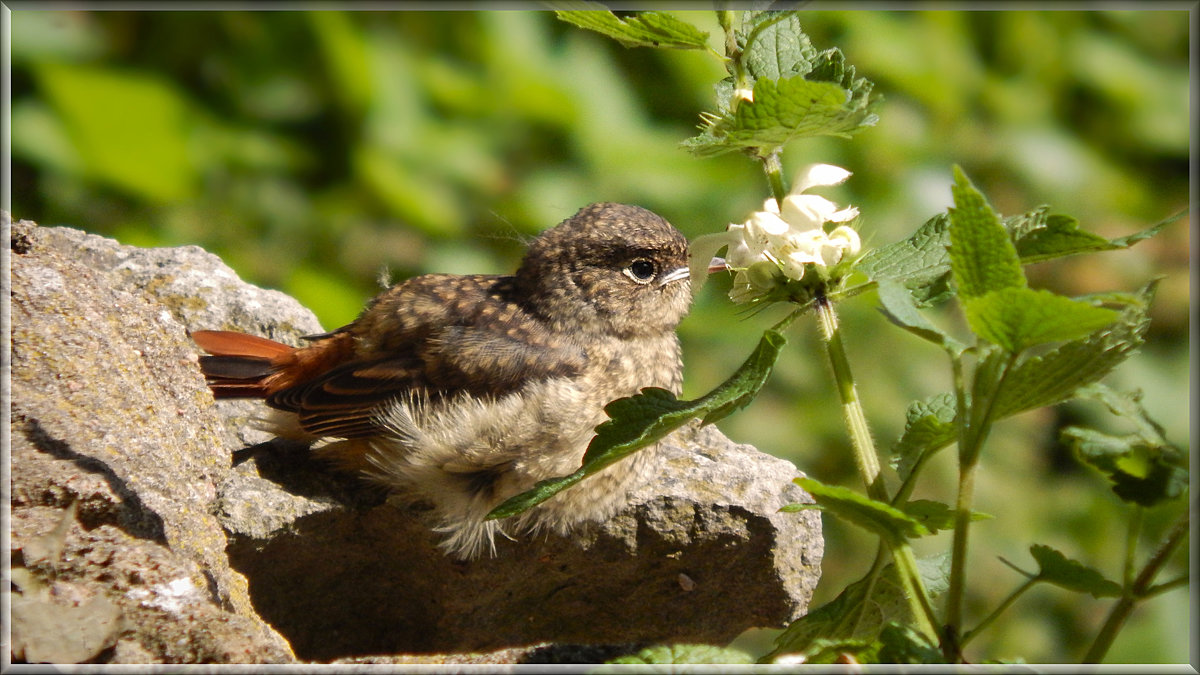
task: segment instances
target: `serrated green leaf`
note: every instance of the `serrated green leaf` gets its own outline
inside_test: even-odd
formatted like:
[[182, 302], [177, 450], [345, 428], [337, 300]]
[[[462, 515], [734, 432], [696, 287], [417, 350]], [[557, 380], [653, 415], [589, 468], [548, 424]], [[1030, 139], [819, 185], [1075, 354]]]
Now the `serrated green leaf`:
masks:
[[854, 265], [854, 269], [876, 282], [894, 281], [903, 285], [909, 292], [917, 306], [927, 306], [947, 295], [950, 271], [949, 256], [947, 249], [950, 243], [949, 230], [949, 215], [940, 213], [924, 223], [908, 238], [867, 252]]
[[925, 636], [911, 626], [892, 622], [882, 628], [879, 638], [880, 646], [877, 663], [890, 664], [937, 664], [946, 663], [941, 650], [927, 640]]
[[1110, 240], [1110, 244], [1117, 248], [1126, 248], [1156, 235], [1166, 226], [1175, 222], [1188, 213], [1187, 208], [1177, 213], [1144, 230], [1124, 237], [1120, 237]]
[[831, 82], [839, 85], [851, 92], [851, 98], [858, 107], [873, 107], [882, 100], [881, 98], [871, 99], [871, 93], [873, 89], [873, 83], [865, 78], [857, 77], [855, 68], [845, 62], [845, 57], [839, 48], [831, 48], [819, 53], [813, 61], [812, 70], [805, 76], [808, 80]]
[[1076, 218], [1058, 214], [1049, 214], [1043, 209], [1027, 215], [1029, 220], [1020, 221], [1018, 227], [1010, 227], [1016, 248], [1023, 262], [1034, 263], [1053, 258], [1079, 253], [1115, 249], [1106, 238], [1080, 229]]
[[839, 486], [827, 485], [808, 477], [801, 477], [793, 480], [812, 496], [817, 505], [840, 518], [877, 534], [893, 542], [927, 535], [931, 532], [919, 521], [887, 503], [877, 501], [853, 490]]
[[1008, 372], [1001, 387], [996, 393], [994, 420], [998, 420], [1024, 411], [1056, 404], [1073, 397], [1079, 388], [1098, 381], [1109, 373], [1143, 343], [1148, 321], [1147, 313], [1157, 285], [1155, 280], [1137, 293], [1141, 302], [1121, 310], [1117, 321], [1083, 339], [1069, 342], [1039, 356], [1027, 358]]
[[805, 653], [805, 665], [830, 664], [845, 664], [850, 659], [859, 664], [912, 664], [945, 663], [944, 657], [936, 646], [929, 643], [921, 634], [910, 627], [889, 621], [882, 629], [876, 639], [815, 639]]
[[739, 42], [743, 55], [743, 62], [752, 79], [766, 78], [774, 80], [810, 73], [817, 51], [802, 30], [799, 17], [794, 11], [765, 13], [756, 17], [747, 30], [745, 25], [739, 33]]
[[834, 83], [809, 81], [800, 75], [780, 80], [760, 79], [754, 83], [753, 101], [742, 101], [732, 114], [714, 115], [700, 135], [684, 141], [683, 145], [698, 156], [713, 156], [736, 150], [749, 150], [761, 154], [770, 152], [797, 138], [832, 135], [846, 137], [873, 123], [871, 113], [852, 104], [850, 93]]
[[[607, 664], [749, 664], [754, 662], [753, 658], [748, 654], [739, 650], [704, 644], [675, 644], [671, 645], [657, 645], [645, 648], [634, 654], [611, 659]], [[608, 672], [603, 667], [591, 672]]]
[[[894, 280], [908, 289], [918, 307], [924, 307], [944, 301], [954, 294], [947, 284], [950, 272], [949, 244], [949, 215], [939, 214], [923, 224], [907, 239], [868, 251], [855, 264], [854, 268], [874, 281]], [[1068, 216], [1050, 214], [1045, 206], [1034, 211], [1004, 219], [1004, 224], [1024, 265], [1082, 253], [1122, 249], [1157, 233], [1167, 224], [1179, 218], [1180, 213], [1136, 234], [1111, 240], [1106, 240], [1078, 229], [1077, 222]]]
[[1067, 589], [1087, 593], [1097, 598], [1106, 597], [1119, 597], [1121, 593], [1121, 585], [1104, 577], [1100, 572], [1077, 561], [1068, 558], [1060, 552], [1048, 546], [1042, 545], [1032, 545], [1029, 551], [1040, 567], [1036, 579]]
[[941, 393], [909, 405], [906, 415], [906, 424], [903, 433], [891, 449], [892, 463], [902, 479], [906, 480], [919, 459], [924, 454], [937, 451], [956, 441], [957, 431], [954, 421], [957, 415], [957, 403], [955, 395], [951, 393]]
[[878, 282], [878, 294], [884, 315], [894, 324], [907, 331], [946, 349], [956, 356], [965, 350], [966, 346], [933, 324], [920, 313], [912, 296], [903, 285], [893, 279], [884, 279]]
[[964, 298], [964, 311], [969, 324], [975, 333], [1011, 353], [1017, 353], [1036, 345], [1052, 342], [1079, 339], [1114, 322], [1119, 316], [1118, 311], [1094, 306], [1043, 290], [1037, 290], [1024, 287], [1009, 287]]
[[[998, 420], [1029, 410], [1057, 404], [1072, 398], [1085, 387], [1102, 379], [1142, 344], [1148, 323], [1147, 313], [1157, 282], [1153, 282], [1137, 294], [1138, 302], [1128, 306], [1119, 313], [1117, 321], [1083, 339], [1066, 343], [1041, 355], [1027, 358], [1009, 370], [1001, 383], [995, 382], [1007, 357], [999, 352], [982, 352], [974, 383], [976, 390], [997, 386], [993, 419]], [[907, 410], [905, 431], [891, 449], [893, 465], [902, 479], [906, 479], [922, 455], [937, 451], [957, 441], [957, 429], [954, 422], [957, 410], [956, 397], [951, 393], [941, 393], [911, 404]]]
[[826, 665], [844, 663], [850, 658], [859, 663], [878, 663], [878, 655], [882, 645], [878, 639], [873, 640], [844, 638], [838, 639], [816, 638], [804, 652], [804, 664], [812, 666]]
[[559, 19], [579, 27], [601, 33], [616, 40], [625, 47], [653, 47], [683, 49], [707, 49], [709, 35], [691, 25], [663, 12], [641, 12], [632, 17], [621, 19], [598, 3], [570, 3], [592, 9], [554, 12]]
[[1056, 258], [1086, 253], [1117, 250], [1127, 248], [1140, 241], [1154, 236], [1166, 226], [1181, 217], [1186, 212], [1181, 212], [1135, 234], [1110, 240], [1095, 234], [1080, 229], [1077, 220], [1069, 216], [1058, 214], [1048, 214], [1046, 207], [1017, 218], [1009, 224], [1016, 247], [1023, 263], [1030, 264]]
[[645, 388], [637, 395], [615, 400], [604, 407], [609, 419], [598, 426], [584, 456], [582, 466], [570, 475], [541, 481], [532, 488], [510, 498], [491, 511], [486, 518], [490, 520], [512, 516], [529, 509], [638, 450], [656, 442], [696, 417], [702, 417], [702, 424], [712, 423], [749, 404], [762, 388], [786, 342], [786, 338], [775, 330], [768, 330], [745, 362], [724, 382], [705, 396], [691, 401], [677, 399], [671, 392], [657, 388]]
[[998, 216], [983, 196], [968, 179], [959, 167], [954, 166], [955, 180], [952, 190], [955, 206], [950, 209], [950, 243], [949, 252], [952, 272], [960, 295], [964, 297], [976, 297], [992, 291], [1026, 286], [1026, 282], [1016, 250]]
[[[869, 580], [864, 578], [850, 584], [833, 600], [791, 623], [776, 639], [775, 648], [766, 658], [772, 659], [782, 654], [795, 653], [807, 654], [821, 647], [817, 640], [856, 640], [875, 641], [887, 623], [912, 624], [915, 620], [903, 586], [893, 563], [889, 563], [880, 572], [869, 599], [867, 595]], [[917, 568], [925, 587], [932, 599], [947, 590], [951, 557], [949, 552], [929, 558], [917, 559]]]
[[1113, 484], [1113, 492], [1123, 500], [1149, 507], [1178, 498], [1187, 489], [1189, 476], [1183, 452], [1173, 446], [1147, 438], [1141, 433], [1118, 436], [1080, 427], [1066, 427], [1061, 434], [1062, 441], [1071, 446], [1082, 461], [1104, 474]]
[[1079, 398], [1100, 402], [1108, 408], [1111, 413], [1136, 425], [1137, 433], [1150, 442], [1164, 445], [1168, 445], [1164, 428], [1150, 416], [1141, 403], [1143, 395], [1141, 390], [1123, 392], [1114, 390], [1101, 383], [1095, 383], [1081, 388], [1077, 393]]
[[[930, 500], [914, 500], [904, 504], [900, 510], [924, 525], [933, 533], [954, 528], [955, 511], [948, 504]], [[972, 511], [970, 520], [974, 521], [985, 520], [995, 518], [992, 515], [980, 512]]]

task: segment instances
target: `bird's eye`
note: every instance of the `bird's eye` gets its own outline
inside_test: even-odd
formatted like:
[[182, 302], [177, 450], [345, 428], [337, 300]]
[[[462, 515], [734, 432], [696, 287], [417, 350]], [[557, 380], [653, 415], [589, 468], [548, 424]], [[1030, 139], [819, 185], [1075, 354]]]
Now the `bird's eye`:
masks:
[[638, 283], [645, 283], [653, 279], [656, 273], [656, 266], [653, 262], [643, 259], [639, 259], [634, 261], [624, 268], [623, 272], [633, 280]]

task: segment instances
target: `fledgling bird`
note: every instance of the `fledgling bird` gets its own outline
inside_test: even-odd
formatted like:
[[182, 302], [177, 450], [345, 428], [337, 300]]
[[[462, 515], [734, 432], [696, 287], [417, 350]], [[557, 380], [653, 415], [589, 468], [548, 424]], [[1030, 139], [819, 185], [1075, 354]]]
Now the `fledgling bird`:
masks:
[[433, 504], [444, 551], [464, 560], [495, 551], [494, 535], [549, 529], [563, 534], [579, 523], [607, 518], [621, 508], [629, 489], [653, 471], [657, 447], [646, 448], [526, 512], [501, 523], [483, 519], [497, 504], [545, 479], [577, 470], [607, 403], [651, 386], [681, 393], [681, 352], [675, 329], [691, 305], [686, 238], [660, 216], [634, 205], [592, 204], [533, 240], [515, 275], [421, 275], [393, 286], [372, 300], [355, 321], [296, 348], [259, 337], [224, 331], [196, 331], [192, 339], [209, 354], [199, 361], [216, 398], [261, 397], [273, 411], [269, 424], [277, 435], [316, 441], [313, 450], [388, 486], [403, 496]]

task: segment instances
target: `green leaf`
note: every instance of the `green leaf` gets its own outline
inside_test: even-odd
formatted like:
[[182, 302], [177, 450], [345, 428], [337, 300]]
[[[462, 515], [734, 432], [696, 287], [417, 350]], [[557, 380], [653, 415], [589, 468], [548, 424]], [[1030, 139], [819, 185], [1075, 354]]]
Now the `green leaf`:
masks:
[[812, 642], [803, 653], [805, 665], [820, 665], [845, 664], [849, 658], [858, 663], [878, 663], [882, 642], [877, 639], [871, 640], [846, 638], [838, 639], [816, 638]]
[[1188, 213], [1188, 209], [1184, 209], [1173, 215], [1146, 229], [1131, 235], [1110, 240], [1110, 244], [1117, 248], [1126, 248], [1156, 235], [1167, 225], [1171, 224], [1180, 219]]
[[1108, 240], [1098, 235], [1079, 229], [1077, 220], [1069, 216], [1047, 213], [1045, 207], [1017, 219], [1010, 228], [1016, 248], [1023, 262], [1031, 263], [1077, 253], [1109, 250], [1110, 245]]
[[1036, 345], [1081, 338], [1114, 322], [1120, 316], [1117, 311], [1099, 307], [1045, 291], [1019, 287], [1009, 287], [964, 298], [964, 311], [969, 324], [975, 333], [1013, 354]]
[[1023, 263], [1028, 264], [1077, 254], [1124, 249], [1140, 241], [1156, 235], [1162, 228], [1180, 218], [1185, 212], [1178, 213], [1138, 233], [1111, 240], [1080, 229], [1077, 220], [1069, 216], [1047, 213], [1047, 208], [1043, 207], [1033, 212], [1013, 218], [1008, 223], [1017, 250]]
[[944, 658], [938, 648], [926, 640], [919, 632], [908, 626], [889, 621], [880, 631], [878, 637], [872, 640], [856, 639], [832, 639], [818, 638], [806, 651], [805, 664], [846, 664], [849, 658], [859, 664], [912, 664], [945, 663]]
[[[642, 649], [635, 654], [619, 657], [608, 661], [609, 664], [750, 664], [754, 662], [753, 658], [748, 654], [739, 650], [704, 644], [674, 644], [672, 645], [656, 645]], [[591, 672], [610, 672], [602, 667]]]
[[802, 30], [799, 16], [793, 11], [779, 12], [765, 12], [756, 16], [738, 31], [738, 42], [743, 54], [743, 62], [750, 76], [755, 80], [762, 78], [776, 80], [799, 75], [807, 75], [812, 69], [817, 53], [808, 37]]
[[787, 339], [775, 330], [767, 330], [757, 347], [737, 371], [709, 394], [692, 401], [680, 400], [668, 391], [657, 388], [645, 388], [637, 395], [615, 400], [604, 408], [610, 419], [596, 427], [596, 434], [585, 453], [582, 466], [571, 475], [540, 481], [531, 489], [510, 498], [491, 511], [486, 519], [505, 518], [527, 510], [638, 450], [656, 442], [696, 417], [702, 417], [702, 424], [710, 424], [749, 404], [758, 393], [768, 377]]
[[[892, 622], [911, 625], [915, 620], [894, 563], [889, 563], [880, 571], [869, 598], [866, 592], [870, 586], [869, 578], [864, 578], [850, 584], [833, 600], [792, 622], [775, 640], [776, 647], [766, 658], [771, 659], [786, 653], [810, 653], [821, 649], [820, 640], [861, 640], [872, 641], [878, 638], [887, 624]], [[947, 590], [951, 557], [948, 552], [937, 556], [917, 560], [917, 568], [925, 587], [932, 599]]]
[[[954, 528], [955, 511], [947, 504], [930, 500], [914, 500], [904, 504], [901, 509], [905, 513], [922, 524], [933, 533]], [[992, 515], [980, 512], [972, 511], [970, 520], [974, 521], [985, 520], [995, 518]]]
[[1061, 434], [1062, 441], [1073, 448], [1082, 461], [1103, 473], [1113, 484], [1113, 490], [1122, 500], [1149, 507], [1178, 498], [1188, 487], [1189, 474], [1184, 453], [1173, 446], [1154, 442], [1139, 433], [1117, 436], [1081, 427], [1066, 427]]
[[919, 521], [889, 504], [877, 501], [848, 488], [827, 485], [808, 477], [794, 478], [794, 482], [807, 491], [821, 509], [832, 513], [842, 519], [864, 528], [894, 542], [930, 534], [929, 530]]
[[883, 627], [879, 637], [880, 645], [877, 662], [885, 664], [910, 664], [945, 663], [941, 650], [927, 640], [926, 637], [909, 625], [892, 622]]
[[994, 419], [998, 420], [1024, 411], [1056, 404], [1073, 397], [1079, 388], [1100, 380], [1141, 346], [1149, 320], [1147, 314], [1158, 282], [1154, 281], [1138, 292], [1139, 302], [1122, 309], [1117, 321], [1081, 340], [1071, 341], [1043, 354], [1025, 359], [1009, 371], [996, 395]]
[[1094, 597], [1119, 597], [1121, 593], [1121, 585], [1104, 577], [1099, 571], [1068, 558], [1060, 552], [1048, 546], [1040, 545], [1032, 545], [1029, 551], [1040, 566], [1036, 579], [1074, 591], [1088, 593]]
[[919, 312], [911, 294], [897, 281], [890, 279], [884, 279], [878, 282], [878, 294], [884, 315], [894, 324], [909, 332], [946, 349], [954, 356], [961, 354], [966, 348], [964, 344], [933, 324]]
[[574, 3], [591, 10], [555, 11], [557, 18], [582, 28], [598, 32], [616, 40], [625, 47], [653, 47], [683, 49], [708, 49], [708, 34], [664, 12], [640, 12], [635, 16], [624, 19], [619, 18], [599, 3]]
[[742, 101], [732, 114], [712, 115], [700, 135], [684, 141], [683, 145], [698, 156], [713, 156], [736, 150], [749, 150], [759, 154], [767, 154], [798, 138], [830, 135], [845, 137], [873, 123], [869, 111], [851, 106], [850, 92], [833, 83], [808, 81], [802, 75], [779, 80], [758, 79], [753, 86], [753, 101]]
[[[865, 78], [856, 77], [856, 72], [853, 66], [846, 64], [844, 55], [837, 47], [820, 52], [814, 61], [812, 69], [805, 77], [812, 81], [823, 81], [838, 84], [850, 92], [849, 107], [869, 112], [877, 108], [883, 100], [881, 96], [872, 97], [873, 83]], [[873, 126], [879, 120], [875, 114], [869, 114], [862, 123], [866, 126]]]
[[854, 265], [854, 269], [876, 282], [893, 281], [900, 283], [909, 291], [918, 306], [926, 306], [949, 296], [948, 280], [950, 272], [950, 260], [947, 248], [950, 243], [949, 227], [950, 222], [948, 214], [938, 214], [923, 224], [907, 239], [871, 250], [861, 257]]
[[949, 253], [953, 274], [961, 296], [976, 297], [992, 291], [1026, 286], [1026, 282], [1016, 250], [999, 218], [983, 196], [971, 183], [959, 167], [954, 166], [955, 183], [952, 189], [955, 206], [949, 210], [951, 224]]
[[[902, 284], [909, 292], [918, 308], [940, 303], [954, 294], [947, 284], [950, 273], [949, 236], [950, 220], [948, 214], [938, 214], [923, 224], [907, 239], [868, 251], [855, 264], [854, 268], [876, 282], [891, 280]], [[1179, 213], [1139, 233], [1118, 239], [1107, 240], [1078, 229], [1077, 222], [1068, 216], [1049, 214], [1045, 206], [1029, 213], [1005, 218], [1004, 224], [1024, 265], [1082, 253], [1122, 249], [1157, 233], [1167, 224], [1179, 218]]]
[[[994, 421], [1026, 411], [1057, 404], [1089, 391], [1081, 388], [1099, 381], [1133, 353], [1143, 342], [1148, 322], [1147, 314], [1157, 282], [1152, 282], [1136, 295], [1137, 301], [1119, 312], [1117, 321], [1085, 338], [1066, 343], [1038, 356], [1028, 357], [1008, 371], [995, 394]], [[893, 465], [902, 479], [906, 479], [922, 455], [939, 450], [958, 440], [955, 420], [957, 409], [954, 393], [941, 393], [911, 404], [907, 410], [905, 430], [891, 449]], [[982, 355], [975, 376], [975, 384], [984, 387], [993, 371], [997, 374], [1006, 357], [997, 352]]]
[[1150, 416], [1141, 403], [1143, 393], [1139, 390], [1128, 392], [1119, 392], [1099, 383], [1080, 388], [1078, 394], [1080, 398], [1097, 401], [1106, 406], [1111, 413], [1135, 424], [1140, 435], [1147, 440], [1163, 445], [1167, 444], [1163, 427]]
[[892, 463], [902, 479], [907, 479], [912, 469], [923, 454], [934, 452], [949, 445], [957, 439], [957, 429], [954, 422], [957, 415], [957, 402], [954, 393], [942, 393], [910, 404], [906, 414], [906, 424], [901, 436], [891, 449]]

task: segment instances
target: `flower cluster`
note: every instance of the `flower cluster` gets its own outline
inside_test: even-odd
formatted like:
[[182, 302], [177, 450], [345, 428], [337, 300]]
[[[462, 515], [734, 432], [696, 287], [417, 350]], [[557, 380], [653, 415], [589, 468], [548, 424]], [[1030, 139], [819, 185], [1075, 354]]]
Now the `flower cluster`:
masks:
[[845, 257], [857, 254], [862, 246], [858, 233], [847, 225], [841, 224], [826, 232], [826, 223], [846, 223], [858, 217], [857, 207], [840, 208], [828, 199], [803, 193], [812, 187], [838, 185], [850, 177], [850, 172], [840, 167], [826, 164], [814, 164], [803, 170], [780, 206], [773, 197], [764, 203], [763, 210], [755, 212], [743, 223], [729, 225], [725, 232], [698, 237], [691, 246], [692, 280], [693, 288], [698, 288], [707, 272], [708, 260], [722, 248], [727, 248], [724, 267], [736, 273], [730, 296], [734, 302], [743, 303], [758, 299], [787, 280], [801, 280], [809, 266], [832, 267]]

